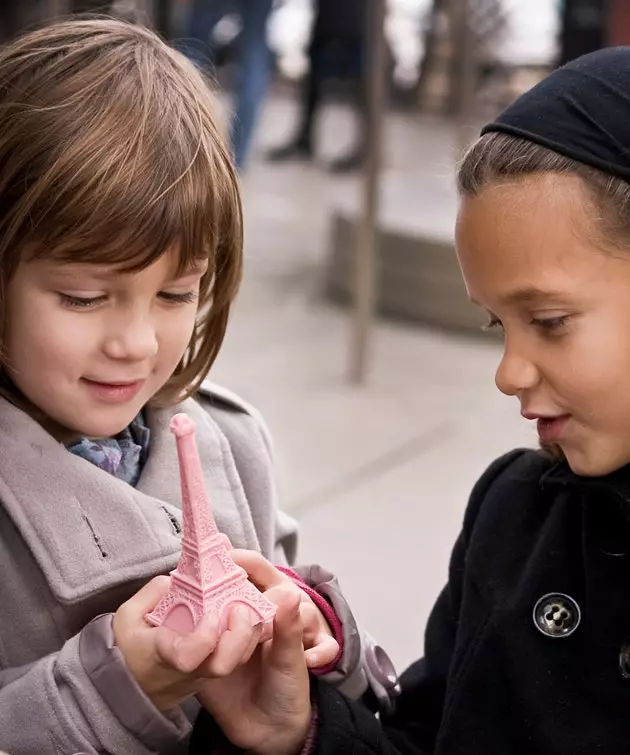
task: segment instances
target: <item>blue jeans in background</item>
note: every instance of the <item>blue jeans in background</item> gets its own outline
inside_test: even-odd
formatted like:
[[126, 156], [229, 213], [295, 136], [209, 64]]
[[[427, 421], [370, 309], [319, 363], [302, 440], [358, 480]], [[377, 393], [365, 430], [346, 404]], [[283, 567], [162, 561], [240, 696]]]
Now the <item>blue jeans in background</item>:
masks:
[[242, 30], [238, 39], [238, 78], [233, 94], [235, 102], [230, 138], [237, 168], [242, 169], [247, 157], [257, 117], [268, 86], [270, 73], [270, 55], [266, 41], [266, 26], [274, 0], [193, 0], [191, 10], [180, 49], [202, 69], [212, 62], [209, 41], [212, 30], [227, 13], [237, 12], [242, 22]]

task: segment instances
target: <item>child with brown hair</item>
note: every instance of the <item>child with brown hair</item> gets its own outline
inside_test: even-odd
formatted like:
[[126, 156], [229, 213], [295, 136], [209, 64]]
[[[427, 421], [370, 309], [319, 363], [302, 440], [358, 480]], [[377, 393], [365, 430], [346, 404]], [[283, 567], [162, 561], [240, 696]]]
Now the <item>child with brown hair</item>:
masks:
[[[228, 392], [203, 381], [218, 353], [241, 275], [242, 219], [236, 175], [215, 122], [215, 103], [208, 86], [192, 64], [146, 29], [114, 20], [70, 20], [31, 33], [0, 50], [0, 575], [0, 746], [15, 755], [186, 752], [197, 694], [207, 680], [227, 675], [250, 657], [263, 637], [246, 612], [233, 611], [224, 635], [210, 618], [184, 638], [144, 620], [168, 589], [167, 573], [178, 563], [182, 518], [176, 448], [168, 429], [171, 416], [183, 410], [195, 420], [201, 460], [217, 523], [246, 565], [250, 550], [286, 565], [296, 557], [296, 524], [276, 508], [268, 435], [256, 412]], [[333, 577], [318, 566], [295, 572], [275, 570], [264, 586], [272, 599], [292, 594], [305, 660], [350, 693], [361, 693], [368, 682], [362, 659], [375, 649], [361, 640]]]
[[[618, 755], [630, 750], [630, 48], [613, 48], [585, 56], [552, 73], [491, 123], [463, 159], [459, 172], [460, 205], [456, 229], [457, 254], [470, 298], [488, 313], [489, 324], [504, 331], [504, 352], [495, 377], [498, 389], [517, 400], [523, 418], [536, 422], [542, 449], [512, 451], [493, 463], [474, 487], [451, 561], [448, 582], [436, 603], [426, 629], [424, 655], [402, 675], [396, 710], [378, 720], [363, 706], [345, 699], [324, 682], [309, 677], [295, 628], [281, 616], [274, 634], [272, 663], [239, 667], [238, 715], [256, 722], [244, 735], [233, 716], [235, 692], [227, 680], [212, 680], [202, 694], [206, 712], [200, 715], [190, 752], [202, 754], [205, 736], [220, 727], [231, 741], [260, 755], [294, 755], [300, 751], [333, 755]], [[246, 684], [254, 690], [248, 698], [241, 695]], [[254, 692], [263, 687], [264, 700]]]

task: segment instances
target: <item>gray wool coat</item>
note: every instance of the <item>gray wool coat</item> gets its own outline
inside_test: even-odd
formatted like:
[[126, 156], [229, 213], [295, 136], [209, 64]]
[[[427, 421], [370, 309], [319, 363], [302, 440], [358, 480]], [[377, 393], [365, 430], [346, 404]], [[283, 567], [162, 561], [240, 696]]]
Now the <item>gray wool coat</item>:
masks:
[[[276, 563], [292, 563], [297, 549], [297, 524], [277, 509], [270, 458], [269, 438], [257, 413], [231, 394], [215, 386], [205, 384], [198, 401], [190, 399], [175, 408], [146, 411], [151, 435], [150, 453], [136, 489], [69, 452], [25, 413], [0, 397], [0, 747], [14, 755], [71, 755], [75, 753], [140, 755], [186, 752], [191, 718], [181, 708], [166, 716], [159, 713], [136, 685], [112, 639], [111, 614], [152, 577], [174, 569], [180, 553], [181, 512], [179, 479], [175, 442], [168, 428], [172, 414], [184, 410], [196, 421], [199, 452], [217, 523], [235, 547], [257, 550]], [[365, 686], [359, 635], [332, 576], [316, 566], [300, 572], [314, 587], [327, 595], [343, 619], [346, 652], [332, 680], [347, 685], [350, 693], [359, 694]]]

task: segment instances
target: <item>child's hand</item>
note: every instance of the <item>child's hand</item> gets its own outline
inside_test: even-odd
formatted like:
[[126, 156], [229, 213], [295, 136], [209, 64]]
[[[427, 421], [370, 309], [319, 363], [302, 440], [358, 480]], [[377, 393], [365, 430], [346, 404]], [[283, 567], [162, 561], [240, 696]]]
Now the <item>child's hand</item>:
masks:
[[327, 621], [310, 597], [286, 575], [276, 568], [259, 553], [254, 551], [234, 549], [230, 552], [233, 560], [247, 572], [250, 579], [272, 602], [276, 602], [275, 595], [291, 592], [300, 598], [299, 611], [303, 629], [303, 645], [308, 668], [313, 669], [327, 666], [335, 659], [339, 651], [339, 646]]
[[307, 737], [311, 719], [310, 686], [302, 643], [302, 632], [299, 621], [301, 604], [295, 592], [278, 590], [276, 594], [277, 612], [274, 621], [272, 638], [259, 646], [248, 663], [241, 666], [226, 678], [206, 681], [197, 697], [200, 702], [213, 717], [227, 738], [237, 747], [257, 755], [294, 755], [300, 751]]
[[250, 615], [247, 609], [237, 608], [231, 612], [227, 628], [220, 637], [218, 621], [207, 615], [189, 635], [181, 635], [166, 627], [151, 627], [145, 619], [145, 615], [153, 610], [162, 597], [168, 592], [170, 581], [166, 576], [155, 578], [118, 609], [113, 619], [113, 630], [116, 644], [122, 653], [129, 669], [141, 688], [157, 709], [164, 712], [175, 707], [188, 697], [197, 693], [206, 679], [227, 676], [249, 659], [261, 640], [262, 625], [252, 627]]

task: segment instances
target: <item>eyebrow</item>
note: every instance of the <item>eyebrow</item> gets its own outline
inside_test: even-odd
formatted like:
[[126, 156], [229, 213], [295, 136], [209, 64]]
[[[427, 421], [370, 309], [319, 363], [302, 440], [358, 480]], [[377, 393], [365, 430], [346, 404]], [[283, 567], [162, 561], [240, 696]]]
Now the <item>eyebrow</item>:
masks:
[[[539, 304], [552, 302], [557, 303], [566, 302], [568, 296], [558, 291], [542, 289], [534, 286], [527, 286], [508, 292], [500, 297], [500, 301], [506, 305], [531, 304]], [[480, 304], [471, 298], [471, 303], [479, 305]]]
[[[96, 281], [102, 281], [107, 282], [118, 277], [121, 271], [115, 267], [91, 263], [70, 262], [59, 266], [55, 266], [53, 273], [65, 278], [81, 278], [88, 277]], [[194, 262], [188, 266], [178, 275], [173, 275], [171, 281], [180, 280], [206, 274], [209, 266], [206, 260], [199, 263]]]

